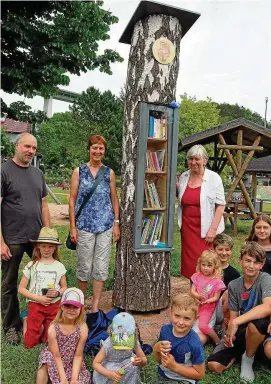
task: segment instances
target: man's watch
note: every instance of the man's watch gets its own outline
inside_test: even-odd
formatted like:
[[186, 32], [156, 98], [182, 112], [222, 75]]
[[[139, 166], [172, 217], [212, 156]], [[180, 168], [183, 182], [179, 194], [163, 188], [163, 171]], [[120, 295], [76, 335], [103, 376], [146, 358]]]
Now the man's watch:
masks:
[[115, 223], [120, 223], [120, 220], [119, 219], [115, 219], [114, 222]]

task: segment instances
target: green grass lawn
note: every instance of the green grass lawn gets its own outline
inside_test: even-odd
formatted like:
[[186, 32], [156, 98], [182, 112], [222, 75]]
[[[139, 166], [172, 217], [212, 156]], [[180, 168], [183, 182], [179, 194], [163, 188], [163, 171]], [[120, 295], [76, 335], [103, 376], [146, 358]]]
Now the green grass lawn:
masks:
[[267, 203], [263, 203], [263, 212], [265, 213], [269, 213], [270, 215], [271, 211], [271, 202]]
[[[1, 377], [3, 384], [34, 384], [35, 380], [39, 354], [41, 347], [40, 345], [28, 351], [21, 343], [18, 347], [6, 344], [2, 334], [1, 342], [2, 358]], [[204, 379], [200, 382], [206, 384], [212, 383], [219, 384], [234, 383], [236, 384], [240, 383], [239, 376], [239, 368], [237, 364], [229, 371], [218, 376], [211, 373], [207, 370]], [[76, 268], [76, 256], [75, 252], [68, 250], [64, 245], [60, 249], [61, 259], [67, 270], [67, 276], [68, 286], [76, 286], [76, 278], [75, 274]], [[238, 236], [235, 240], [232, 260], [232, 264], [240, 270], [238, 262], [239, 252], [240, 247], [247, 236], [252, 223], [252, 221], [244, 221], [238, 221]], [[172, 259], [171, 272], [172, 276], [179, 276], [180, 264], [180, 238], [177, 223], [175, 223], [174, 243], [175, 249], [172, 254]], [[148, 356], [148, 364], [142, 371], [141, 377], [142, 383], [149, 384], [155, 378], [156, 372], [156, 364], [152, 356]], [[264, 367], [258, 367], [256, 371], [256, 384], [270, 384], [270, 380], [271, 371]], [[112, 289], [114, 280], [114, 269], [115, 249], [113, 249], [110, 265], [109, 277], [105, 286], [106, 291]], [[68, 231], [68, 226], [56, 226], [61, 240], [65, 241]], [[20, 278], [24, 266], [29, 261], [28, 257], [24, 256], [20, 270]], [[21, 310], [26, 310], [27, 306], [24, 298], [20, 297]], [[86, 361], [88, 368], [91, 369], [91, 358], [87, 356]], [[232, 236], [232, 231], [230, 227], [227, 227], [225, 232]], [[210, 353], [211, 347], [205, 347], [206, 357]], [[88, 290], [88, 295], [92, 295], [91, 286]], [[62, 190], [58, 187], [57, 190]]]
[[[63, 189], [59, 187], [50, 187], [51, 191], [54, 193], [61, 203], [62, 204], [68, 204], [68, 199], [70, 192], [70, 191], [66, 189], [65, 190], [61, 190]], [[46, 198], [46, 201], [49, 203], [55, 203], [55, 200], [48, 194]]]

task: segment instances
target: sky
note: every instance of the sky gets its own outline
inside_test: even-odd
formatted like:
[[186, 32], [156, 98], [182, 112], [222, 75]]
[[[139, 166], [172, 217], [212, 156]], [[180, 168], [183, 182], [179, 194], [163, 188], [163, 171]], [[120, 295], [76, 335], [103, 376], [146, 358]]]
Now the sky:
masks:
[[[271, 4], [271, 0], [191, 0], [187, 1], [177, 0], [160, 0], [160, 2], [173, 6], [200, 13], [200, 17], [181, 41], [180, 68], [177, 86], [176, 100], [180, 100], [180, 95], [186, 93], [190, 96], [196, 96], [197, 100], [202, 100], [208, 97], [217, 102], [238, 103], [264, 116], [265, 110], [265, 97], [269, 98], [267, 114], [267, 120], [271, 120]], [[97, 70], [85, 73], [80, 76], [70, 75], [71, 80], [69, 86], [61, 88], [80, 93], [92, 85], [102, 91], [110, 89], [114, 94], [119, 95], [120, 90], [126, 80], [127, 67], [130, 45], [119, 43], [118, 41], [140, 1], [136, 0], [105, 0], [103, 8], [110, 10], [113, 14], [119, 18], [119, 22], [111, 27], [109, 40], [100, 44], [100, 50], [107, 48], [116, 49], [125, 60], [121, 63], [112, 64], [113, 76], [102, 73]], [[7, 104], [14, 101], [23, 100], [34, 109], [43, 109], [43, 100], [40, 96], [33, 99], [25, 99], [15, 94], [11, 95], [2, 93]], [[53, 100], [53, 113], [67, 111], [69, 107], [68, 103]]]

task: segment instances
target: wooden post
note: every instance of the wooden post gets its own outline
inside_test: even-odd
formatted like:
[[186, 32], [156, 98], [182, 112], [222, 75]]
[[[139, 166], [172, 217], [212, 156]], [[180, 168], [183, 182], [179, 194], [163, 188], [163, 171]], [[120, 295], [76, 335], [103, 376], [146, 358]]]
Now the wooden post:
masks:
[[[248, 193], [242, 180], [240, 180], [239, 183], [241, 189], [250, 210], [250, 211], [253, 218], [254, 220], [257, 216], [256, 212], [253, 206]], [[235, 177], [238, 177], [238, 171], [234, 161], [230, 152], [228, 149], [225, 149], [225, 153], [234, 173]], [[219, 135], [219, 140], [221, 144], [223, 144], [226, 148], [226, 143], [223, 136], [220, 133]]]
[[[123, 151], [121, 181], [121, 237], [117, 247], [115, 281], [113, 297], [113, 304], [117, 307], [128, 310], [145, 312], [165, 308], [170, 304], [170, 268], [171, 256], [170, 252], [140, 253], [133, 252], [133, 235], [135, 215], [135, 190], [137, 146], [140, 119], [138, 101], [148, 102], [169, 103], [176, 98], [176, 86], [179, 69], [179, 57], [181, 36], [187, 32], [200, 15], [151, 1], [145, 1], [140, 3], [138, 7], [120, 40], [125, 43], [131, 44], [127, 75], [124, 114]], [[175, 48], [175, 58], [168, 64], [162, 64], [154, 58], [152, 50], [154, 42], [161, 37], [165, 37], [172, 42]]]
[[[218, 144], [218, 148], [220, 149], [237, 150], [245, 151], [249, 151], [251, 150], [251, 146], [235, 145], [229, 145], [225, 144], [225, 145]], [[252, 149], [255, 151], [263, 151], [264, 148], [261, 146], [256, 146]]]
[[[242, 163], [242, 150], [237, 150], [236, 161], [237, 170], [240, 171]], [[238, 130], [237, 139], [237, 143], [240, 147], [242, 145], [243, 135], [243, 130], [241, 129]]]
[[[254, 150], [251, 150], [248, 154], [241, 168], [238, 173], [238, 176], [236, 176], [234, 181], [229, 190], [226, 198], [226, 202], [229, 202], [234, 191], [242, 178], [243, 175], [251, 159], [254, 154]], [[259, 143], [261, 139], [261, 136], [258, 136], [255, 140], [251, 148], [253, 148], [254, 144], [256, 147]], [[238, 169], [236, 165], [237, 171]]]
[[252, 174], [252, 184], [251, 197], [253, 200], [255, 205], [257, 193], [257, 181], [256, 172], [255, 170]]
[[218, 171], [218, 161], [219, 151], [217, 147], [217, 143], [215, 141], [214, 144], [214, 153], [213, 164], [211, 169], [216, 172]]
[[233, 225], [233, 232], [235, 238], [237, 235], [237, 228], [238, 212], [238, 202], [235, 202], [234, 205], [234, 210]]

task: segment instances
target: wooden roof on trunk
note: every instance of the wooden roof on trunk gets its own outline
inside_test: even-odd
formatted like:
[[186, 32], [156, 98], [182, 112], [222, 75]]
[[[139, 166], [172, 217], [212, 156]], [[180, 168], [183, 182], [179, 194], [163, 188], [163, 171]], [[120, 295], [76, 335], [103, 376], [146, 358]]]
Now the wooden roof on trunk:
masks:
[[216, 126], [192, 135], [182, 139], [182, 143], [179, 143], [179, 151], [185, 150], [186, 151], [194, 145], [199, 144], [206, 145], [204, 144], [217, 143], [218, 141], [218, 135], [222, 134], [225, 140], [228, 145], [232, 145], [237, 144], [237, 134], [239, 129], [243, 129], [243, 141], [242, 145], [252, 145], [254, 141], [258, 135], [262, 135], [263, 137], [261, 140], [259, 145], [264, 147], [264, 151], [255, 152], [254, 157], [262, 157], [267, 156], [271, 154], [271, 130], [262, 126], [247, 120], [243, 119], [237, 119], [232, 121], [222, 124]]

